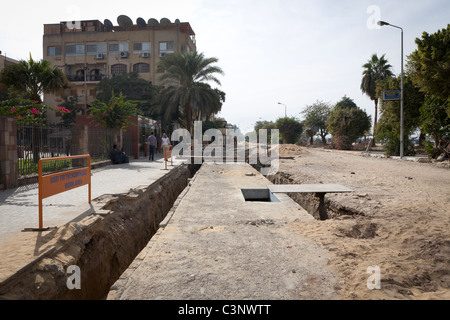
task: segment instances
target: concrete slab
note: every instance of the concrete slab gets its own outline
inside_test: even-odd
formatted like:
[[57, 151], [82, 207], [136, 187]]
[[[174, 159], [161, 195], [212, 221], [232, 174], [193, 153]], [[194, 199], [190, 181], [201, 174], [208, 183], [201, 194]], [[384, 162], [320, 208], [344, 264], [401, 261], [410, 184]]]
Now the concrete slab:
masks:
[[344, 186], [337, 184], [293, 184], [281, 185], [267, 185], [268, 189], [273, 193], [341, 193], [352, 192], [352, 190]]
[[204, 163], [191, 182], [188, 190], [182, 193], [182, 198], [175, 209], [161, 225], [160, 229], [131, 265], [112, 287], [107, 299], [137, 300], [142, 299], [184, 299], [189, 300], [218, 299], [332, 299], [337, 298], [333, 288], [336, 283], [336, 275], [328, 269], [329, 254], [321, 245], [293, 231], [291, 223], [301, 221], [311, 221], [315, 219], [285, 194], [277, 194], [278, 202], [246, 202], [241, 191], [242, 188], [265, 188], [270, 182], [248, 164], [224, 164]]

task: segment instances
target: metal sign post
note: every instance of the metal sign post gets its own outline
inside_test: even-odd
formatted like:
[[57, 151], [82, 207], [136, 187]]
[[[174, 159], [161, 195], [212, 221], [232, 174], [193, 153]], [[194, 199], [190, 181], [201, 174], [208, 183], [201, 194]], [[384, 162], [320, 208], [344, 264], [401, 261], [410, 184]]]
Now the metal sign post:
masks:
[[167, 170], [167, 163], [169, 156], [171, 161], [171, 166], [173, 166], [172, 150], [172, 146], [170, 145], [166, 146], [164, 146], [164, 154], [165, 166], [165, 170]]

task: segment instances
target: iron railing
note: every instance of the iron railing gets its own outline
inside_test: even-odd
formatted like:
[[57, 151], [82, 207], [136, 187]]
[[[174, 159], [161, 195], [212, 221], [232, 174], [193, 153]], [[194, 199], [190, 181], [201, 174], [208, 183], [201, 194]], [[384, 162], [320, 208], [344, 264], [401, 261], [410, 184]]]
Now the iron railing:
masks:
[[70, 130], [55, 126], [41, 125], [43, 126], [18, 126], [17, 133], [17, 141], [18, 163], [19, 176], [28, 176], [37, 174], [38, 170], [38, 165], [39, 159], [44, 158], [63, 156], [70, 156], [70, 144], [71, 134]]
[[[104, 160], [108, 160], [110, 151], [120, 131], [98, 127], [88, 127], [87, 135], [87, 140], [80, 139], [81, 129], [76, 125], [71, 128], [66, 128], [55, 125], [41, 125], [39, 126], [18, 126], [17, 133], [17, 143], [18, 163], [19, 177], [25, 177], [37, 175], [38, 171], [38, 163], [41, 158], [71, 156], [88, 153], [91, 157], [93, 162]], [[45, 162], [44, 172], [50, 172], [76, 166], [74, 161], [62, 162]], [[130, 155], [132, 139], [131, 132], [124, 132], [122, 137], [123, 141], [123, 146], [124, 152]], [[75, 141], [82, 141], [81, 144], [88, 144], [81, 146], [76, 146]]]

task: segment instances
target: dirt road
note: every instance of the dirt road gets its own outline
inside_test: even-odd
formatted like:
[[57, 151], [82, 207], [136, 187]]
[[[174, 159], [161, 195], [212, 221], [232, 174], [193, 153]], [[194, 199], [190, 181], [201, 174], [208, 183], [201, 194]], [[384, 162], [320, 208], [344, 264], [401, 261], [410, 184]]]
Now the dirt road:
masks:
[[[280, 155], [293, 156], [293, 159], [282, 159], [278, 175], [290, 183], [338, 183], [350, 188], [355, 192], [348, 194], [327, 194], [326, 197], [331, 219], [297, 223], [292, 226], [296, 232], [321, 242], [333, 254], [330, 263], [340, 278], [336, 288], [343, 299], [450, 299], [450, 169], [448, 162], [438, 165], [431, 163], [419, 163], [410, 161], [378, 158], [364, 156], [360, 153], [298, 147], [294, 145], [282, 145], [280, 149]], [[368, 289], [367, 278], [376, 279], [375, 267], [378, 267], [381, 289]], [[341, 214], [333, 214], [333, 208], [338, 210]]]

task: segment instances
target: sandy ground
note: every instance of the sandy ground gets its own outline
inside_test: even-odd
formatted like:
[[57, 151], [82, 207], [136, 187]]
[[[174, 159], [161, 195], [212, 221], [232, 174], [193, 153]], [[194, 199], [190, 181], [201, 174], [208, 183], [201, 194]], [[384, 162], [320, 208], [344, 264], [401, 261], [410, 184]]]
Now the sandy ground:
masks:
[[[340, 216], [324, 221], [315, 220], [293, 223], [292, 228], [296, 232], [322, 244], [330, 253], [330, 260], [329, 264], [339, 277], [336, 289], [341, 299], [450, 299], [450, 187], [450, 168], [448, 161], [440, 166], [432, 163], [425, 163], [368, 157], [363, 157], [360, 152], [347, 152], [332, 150], [305, 148], [293, 145], [281, 145], [280, 155], [294, 158], [281, 160], [280, 171], [290, 177], [293, 183], [339, 183], [355, 191], [349, 194], [327, 194], [326, 198], [331, 204], [345, 207], [357, 214]], [[21, 233], [14, 241], [14, 247], [19, 248], [15, 255], [23, 257], [22, 266], [49, 248], [55, 240], [65, 238], [67, 230], [61, 234], [57, 234], [53, 231], [37, 233]], [[367, 272], [372, 265], [380, 268], [381, 289], [369, 289], [366, 282], [371, 275]], [[25, 255], [26, 248], [29, 243], [33, 244], [31, 253]], [[9, 274], [15, 270], [1, 270], [2, 275]]]
[[[347, 208], [356, 215], [342, 215], [323, 221], [317, 220], [295, 224], [293, 228], [297, 232], [320, 242], [329, 250], [332, 256], [330, 264], [340, 278], [336, 288], [343, 299], [450, 299], [450, 167], [447, 161], [439, 165], [431, 163], [419, 163], [405, 160], [383, 159], [365, 156], [360, 152], [350, 152], [312, 148], [304, 148], [293, 145], [281, 145], [279, 155], [294, 156], [293, 160], [281, 159], [280, 171], [292, 179], [292, 183], [339, 183], [355, 191], [349, 194], [327, 194], [326, 198], [331, 204]], [[376, 278], [378, 274], [380, 281], [380, 289], [374, 288], [375, 281], [367, 283]], [[375, 272], [377, 266], [380, 273]]]

